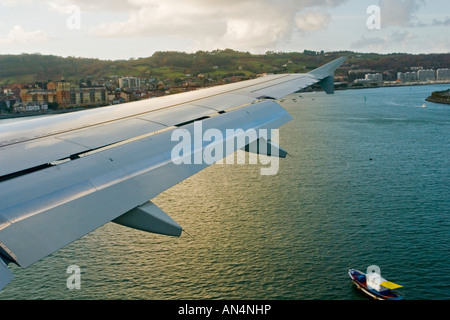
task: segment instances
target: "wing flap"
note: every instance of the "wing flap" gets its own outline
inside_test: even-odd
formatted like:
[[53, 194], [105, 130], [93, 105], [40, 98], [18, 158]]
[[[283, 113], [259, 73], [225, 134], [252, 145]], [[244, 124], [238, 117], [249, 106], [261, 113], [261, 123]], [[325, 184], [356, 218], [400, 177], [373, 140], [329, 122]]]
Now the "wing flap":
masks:
[[31, 141], [26, 143], [22, 143], [1, 147], [0, 166], [0, 181], [8, 178], [7, 175], [9, 175], [37, 167], [64, 158], [68, 157], [71, 155], [89, 150], [85, 146], [74, 144], [68, 141], [57, 139], [53, 137], [49, 137]]
[[227, 98], [223, 99], [219, 96], [214, 96], [196, 101], [195, 104], [202, 107], [209, 108], [213, 109], [217, 111], [222, 111], [250, 103], [256, 100], [256, 96], [248, 94], [237, 92], [232, 92], [227, 94]]
[[217, 113], [216, 111], [211, 109], [193, 105], [182, 105], [176, 108], [161, 110], [141, 115], [136, 118], [124, 119], [97, 125], [88, 126], [84, 128], [57, 134], [42, 138], [28, 138], [24, 141], [19, 143], [14, 143], [1, 147], [2, 155], [0, 159], [0, 177], [13, 173], [56, 161], [84, 152], [110, 145], [114, 143], [151, 133], [183, 122]]
[[114, 123], [98, 125], [94, 127], [77, 130], [69, 133], [58, 135], [57, 139], [71, 142], [72, 144], [84, 146], [88, 150], [96, 149], [102, 147], [121, 141], [143, 135], [166, 128], [166, 126], [161, 124], [142, 119], [132, 118], [119, 121]]
[[145, 115], [139, 116], [139, 119], [143, 119], [149, 121], [162, 124], [168, 127], [191, 121], [192, 120], [201, 118], [209, 116], [217, 113], [217, 111], [213, 109], [196, 105], [190, 104], [186, 104], [176, 108], [172, 108], [161, 110], [156, 111]]
[[0, 254], [0, 290], [4, 288], [14, 277], [14, 276], [10, 270], [8, 268], [6, 262], [2, 257]]

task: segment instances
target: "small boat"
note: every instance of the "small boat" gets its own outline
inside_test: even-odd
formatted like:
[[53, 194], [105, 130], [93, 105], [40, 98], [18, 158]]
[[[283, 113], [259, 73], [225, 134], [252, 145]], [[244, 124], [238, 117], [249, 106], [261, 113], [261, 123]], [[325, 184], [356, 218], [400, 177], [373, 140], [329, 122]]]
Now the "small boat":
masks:
[[404, 298], [402, 295], [395, 291], [395, 289], [402, 287], [402, 286], [386, 280], [382, 278], [380, 274], [373, 272], [366, 274], [358, 270], [354, 269], [350, 269], [348, 273], [354, 284], [367, 295], [372, 298], [379, 300], [401, 300]]

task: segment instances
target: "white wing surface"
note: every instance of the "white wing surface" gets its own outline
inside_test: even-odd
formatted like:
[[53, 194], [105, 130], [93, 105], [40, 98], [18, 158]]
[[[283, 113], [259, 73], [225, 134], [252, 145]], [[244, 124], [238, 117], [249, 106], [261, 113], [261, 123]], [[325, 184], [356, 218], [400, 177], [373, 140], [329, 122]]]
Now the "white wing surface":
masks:
[[[183, 129], [184, 133], [195, 136], [196, 124], [201, 124], [203, 130], [212, 129], [226, 136], [227, 130], [241, 131], [278, 128], [292, 118], [275, 100], [317, 83], [321, 84], [327, 93], [333, 93], [333, 73], [346, 58], [340, 58], [307, 74], [292, 74], [270, 75], [256, 79], [158, 98], [60, 115], [55, 115], [0, 125], [0, 290], [14, 277], [7, 267], [7, 263], [15, 263], [25, 268], [110, 221], [145, 231], [175, 236], [180, 236], [182, 228], [166, 214], [150, 201], [160, 193], [205, 168], [212, 163], [174, 163], [172, 152], [180, 141], [172, 141], [174, 130]], [[210, 145], [209, 141], [193, 142], [186, 154], [194, 159]], [[239, 149], [237, 145], [231, 150], [224, 150], [223, 157]], [[249, 138], [248, 143], [253, 143], [256, 139]]]

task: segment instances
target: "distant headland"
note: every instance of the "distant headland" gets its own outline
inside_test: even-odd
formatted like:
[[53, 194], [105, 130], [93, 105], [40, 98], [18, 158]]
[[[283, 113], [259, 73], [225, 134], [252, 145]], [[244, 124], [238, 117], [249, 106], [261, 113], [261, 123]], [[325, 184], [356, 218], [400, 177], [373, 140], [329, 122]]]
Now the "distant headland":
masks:
[[432, 93], [426, 100], [427, 101], [437, 103], [445, 104], [449, 104], [450, 106], [450, 89], [446, 89], [448, 90], [441, 91], [437, 91]]

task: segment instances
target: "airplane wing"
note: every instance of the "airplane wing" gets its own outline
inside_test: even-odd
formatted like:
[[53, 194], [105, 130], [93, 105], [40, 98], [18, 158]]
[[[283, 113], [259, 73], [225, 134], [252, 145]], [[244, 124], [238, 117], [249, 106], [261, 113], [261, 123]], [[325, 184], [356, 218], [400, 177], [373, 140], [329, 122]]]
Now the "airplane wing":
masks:
[[[163, 97], [65, 114], [34, 118], [0, 125], [0, 290], [14, 278], [7, 265], [13, 262], [25, 268], [50, 254], [111, 221], [133, 228], [166, 235], [179, 236], [183, 229], [165, 213], [150, 201], [157, 195], [210, 165], [204, 161], [175, 163], [173, 151], [182, 139], [174, 139], [174, 132], [195, 136], [199, 122], [203, 130], [212, 129], [226, 137], [227, 130], [235, 129], [236, 136], [247, 130], [274, 129], [291, 120], [291, 116], [277, 103], [277, 99], [317, 83], [321, 85], [327, 93], [333, 93], [334, 84], [333, 79], [334, 72], [346, 59], [340, 58], [309, 73], [269, 75], [255, 79]], [[197, 158], [213, 142], [203, 141], [193, 141], [183, 153], [183, 157]], [[240, 148], [235, 144], [232, 149], [225, 149], [224, 157]], [[271, 148], [277, 148], [269, 139], [265, 142]], [[249, 138], [248, 143], [254, 143], [256, 138]], [[213, 141], [217, 144], [226, 141]]]

